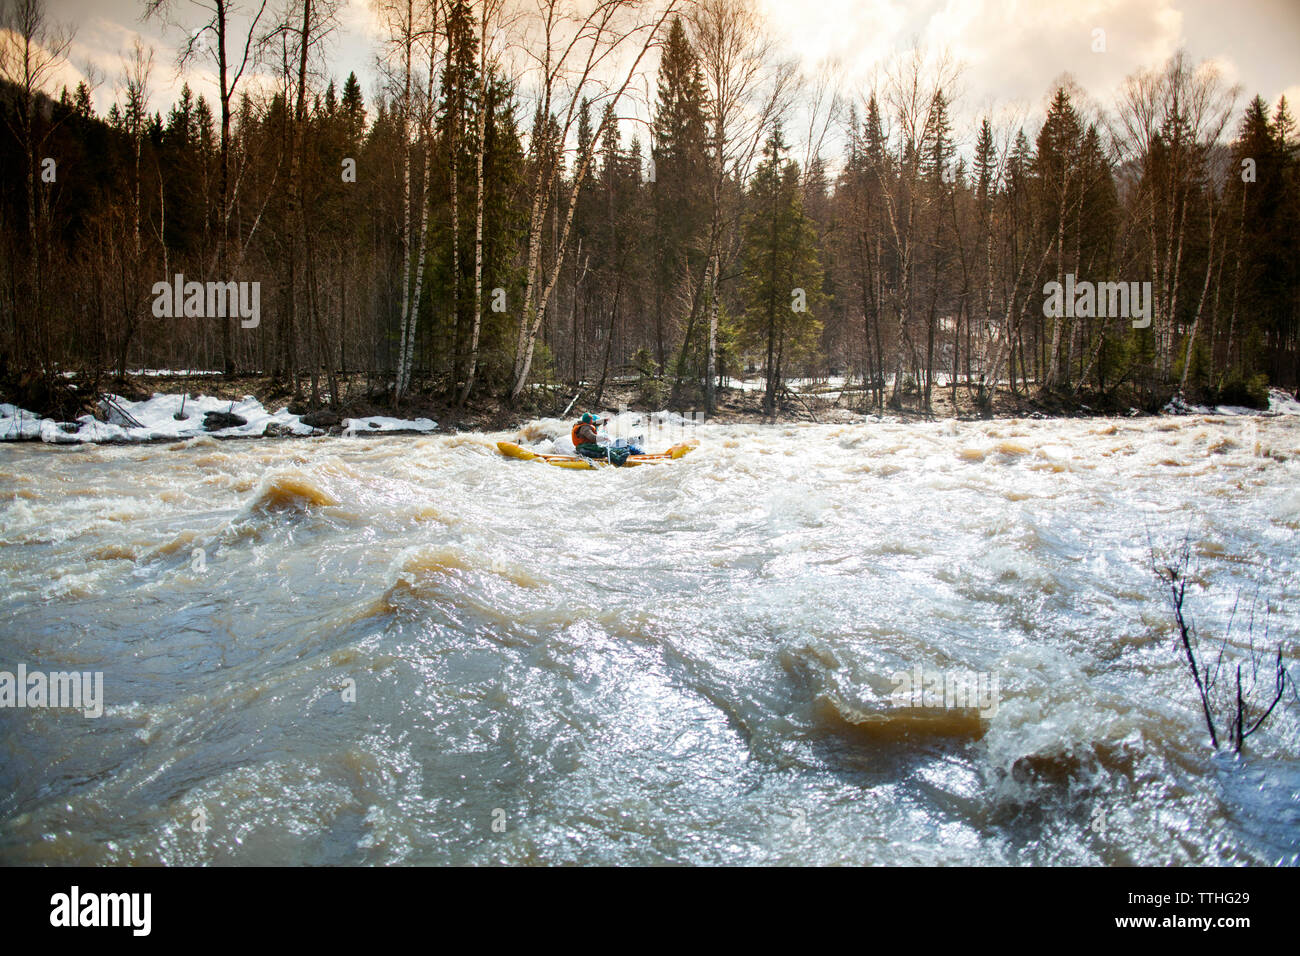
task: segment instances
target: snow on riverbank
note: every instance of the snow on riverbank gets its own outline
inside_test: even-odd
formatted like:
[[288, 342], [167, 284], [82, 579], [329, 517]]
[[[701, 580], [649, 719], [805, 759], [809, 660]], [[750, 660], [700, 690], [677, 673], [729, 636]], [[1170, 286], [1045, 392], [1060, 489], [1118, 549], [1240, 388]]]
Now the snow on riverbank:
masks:
[[[71, 423], [43, 418], [10, 404], [0, 404], [0, 441], [37, 440], [54, 444], [72, 444], [114, 442], [142, 442], [185, 439], [207, 434], [217, 438], [301, 436], [322, 435], [324, 431], [302, 422], [300, 417], [283, 408], [272, 414], [252, 395], [235, 402], [208, 396], [187, 397], [179, 395], [155, 393], [149, 400], [134, 403], [118, 396], [110, 396], [100, 404], [108, 421], [100, 421], [87, 413]], [[343, 434], [426, 433], [436, 430], [437, 423], [425, 418], [408, 420], [376, 416], [342, 420]], [[210, 429], [204, 426], [208, 413], [239, 416], [245, 423]]]
[[[127, 443], [186, 439], [206, 434], [218, 438], [302, 436], [323, 435], [324, 430], [303, 423], [300, 417], [283, 408], [272, 414], [252, 395], [233, 403], [216, 397], [155, 393], [149, 400], [135, 403], [114, 395], [101, 403], [107, 422], [86, 414], [71, 423], [49, 419], [9, 404], [0, 404], [0, 441], [41, 441], [52, 444]], [[1176, 399], [1163, 409], [1165, 415], [1300, 415], [1300, 402], [1285, 390], [1270, 389], [1270, 408], [1263, 412], [1235, 406], [1193, 406]], [[660, 412], [645, 416], [635, 411], [613, 416], [608, 425], [611, 437], [642, 437], [676, 426], [678, 432], [695, 423], [674, 413]], [[407, 419], [379, 416], [341, 419], [342, 435], [428, 433], [436, 431], [437, 423], [427, 418]], [[555, 451], [567, 450], [569, 421], [547, 419], [530, 424], [531, 433], [520, 433], [520, 441], [533, 442], [552, 440]], [[245, 420], [244, 424], [210, 430], [204, 426], [207, 413], [234, 414]]]
[[1294, 415], [1300, 414], [1300, 402], [1290, 393], [1278, 388], [1270, 388], [1269, 393], [1269, 407], [1267, 412], [1247, 407], [1226, 405], [1218, 406], [1190, 405], [1177, 396], [1162, 409], [1162, 414], [1169, 415]]
[[343, 419], [345, 434], [365, 434], [418, 432], [425, 433], [435, 431], [438, 423], [426, 418], [420, 418], [411, 420], [377, 416], [363, 418]]

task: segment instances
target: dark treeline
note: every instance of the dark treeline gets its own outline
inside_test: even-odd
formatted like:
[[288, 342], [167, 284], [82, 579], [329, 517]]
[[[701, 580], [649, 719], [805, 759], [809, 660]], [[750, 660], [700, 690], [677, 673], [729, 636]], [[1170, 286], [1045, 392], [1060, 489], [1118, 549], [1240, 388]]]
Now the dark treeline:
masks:
[[[865, 407], [928, 409], [940, 388], [991, 409], [993, 390], [1159, 403], [1180, 392], [1190, 399], [1260, 403], [1269, 383], [1295, 386], [1300, 372], [1300, 147], [1286, 102], [1240, 104], [1212, 70], [1180, 56], [1131, 78], [1104, 113], [1066, 79], [1050, 92], [1041, 127], [989, 118], [957, 131], [950, 111], [956, 71], [916, 52], [898, 57], [872, 89], [828, 93], [777, 59], [759, 16], [742, 0], [535, 4], [518, 13], [503, 0], [385, 0], [384, 92], [368, 101], [355, 77], [329, 79], [327, 53], [337, 2], [291, 0], [236, 29], [227, 3], [212, 3], [208, 27], [192, 34], [185, 55], [222, 79], [216, 103], [185, 90], [165, 112], [149, 112], [152, 53], [138, 48], [124, 62], [119, 103], [98, 117], [88, 87], [53, 88], [69, 39], [37, 0], [7, 0], [0, 66], [0, 364], [7, 379], [50, 380], [63, 370], [117, 378], [134, 367], [260, 372], [311, 405], [341, 404], [353, 388], [397, 404], [416, 394], [462, 403], [486, 397], [528, 401], [535, 384], [584, 385], [597, 400], [612, 379], [636, 374], [646, 402], [713, 408], [719, 388], [750, 372], [766, 378], [765, 409], [775, 411], [788, 378], [845, 376]], [[260, 283], [260, 320], [156, 316], [154, 285], [179, 273], [188, 281]], [[629, 89], [652, 89], [649, 124], [627, 120]], [[1054, 311], [1045, 285], [1087, 289]], [[150, 0], [141, 12], [164, 17], [169, 3]], [[624, 74], [593, 69], [608, 54]]]

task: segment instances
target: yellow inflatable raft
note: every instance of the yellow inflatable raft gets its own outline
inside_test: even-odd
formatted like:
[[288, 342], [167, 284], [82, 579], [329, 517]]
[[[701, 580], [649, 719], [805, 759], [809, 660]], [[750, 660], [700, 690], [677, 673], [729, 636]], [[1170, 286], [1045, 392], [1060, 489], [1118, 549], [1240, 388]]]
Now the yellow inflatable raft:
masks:
[[[498, 450], [507, 457], [523, 460], [540, 461], [559, 467], [575, 469], [588, 469], [608, 467], [609, 462], [572, 455], [542, 454], [533, 452], [513, 442], [502, 441], [497, 443]], [[674, 461], [684, 456], [696, 446], [696, 442], [677, 444], [661, 454], [642, 454], [629, 456], [623, 467]]]

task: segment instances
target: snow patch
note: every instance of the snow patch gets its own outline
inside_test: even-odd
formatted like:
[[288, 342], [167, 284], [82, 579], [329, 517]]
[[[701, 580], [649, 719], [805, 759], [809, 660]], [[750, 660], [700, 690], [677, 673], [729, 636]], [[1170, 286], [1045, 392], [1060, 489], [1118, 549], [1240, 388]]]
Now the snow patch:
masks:
[[31, 412], [10, 404], [0, 404], [0, 440], [30, 440], [40, 438], [42, 421], [38, 416]]
[[1179, 396], [1174, 397], [1161, 409], [1161, 414], [1170, 415], [1263, 416], [1290, 415], [1300, 415], [1300, 404], [1293, 395], [1280, 388], [1270, 388], [1269, 393], [1269, 408], [1265, 410], [1254, 409], [1242, 406], [1223, 405], [1217, 406], [1195, 405], [1187, 403]]
[[426, 418], [410, 420], [376, 416], [362, 418], [342, 419], [346, 435], [377, 434], [399, 432], [414, 432], [425, 433], [435, 431], [438, 423]]
[[[190, 439], [206, 436], [228, 438], [293, 435], [306, 436], [322, 434], [321, 430], [302, 423], [301, 418], [284, 407], [272, 414], [251, 394], [236, 402], [215, 397], [156, 393], [143, 402], [133, 402], [116, 395], [108, 395], [100, 403], [107, 421], [100, 421], [91, 415], [83, 415], [73, 423], [41, 418], [32, 412], [7, 404], [0, 404], [0, 441], [37, 440], [54, 444], [76, 444], [114, 442], [141, 442]], [[374, 416], [369, 418], [345, 419], [343, 424], [349, 434], [424, 433], [435, 431], [438, 423], [424, 418], [410, 420]], [[210, 412], [231, 413], [245, 420], [245, 424], [210, 431], [204, 427], [205, 416]]]
[[1300, 403], [1294, 395], [1279, 388], [1271, 388], [1270, 393], [1270, 411], [1283, 415], [1300, 415]]

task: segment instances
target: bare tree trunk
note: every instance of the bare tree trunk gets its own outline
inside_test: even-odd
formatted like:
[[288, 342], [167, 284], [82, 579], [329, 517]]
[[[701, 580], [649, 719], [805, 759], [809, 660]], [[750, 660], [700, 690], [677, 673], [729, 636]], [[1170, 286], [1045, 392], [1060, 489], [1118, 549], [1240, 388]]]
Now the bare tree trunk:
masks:
[[[421, 138], [424, 146], [423, 167], [419, 199], [420, 213], [418, 238], [412, 235], [412, 209], [410, 124], [412, 85], [412, 55], [416, 37], [413, 0], [406, 0], [406, 19], [402, 22], [403, 80], [402, 128], [403, 134], [403, 233], [402, 239], [403, 275], [399, 359], [393, 403], [401, 402], [409, 389], [414, 361], [419, 308], [422, 289], [427, 242], [429, 176], [432, 168], [432, 123], [436, 49], [436, 6], [432, 8], [434, 17], [429, 39], [429, 61], [428, 84], [421, 125]], [[413, 239], [419, 243], [416, 255], [412, 258]]]
[[1179, 221], [1176, 237], [1176, 248], [1172, 270], [1169, 311], [1166, 320], [1166, 345], [1163, 358], [1162, 377], [1167, 381], [1172, 374], [1172, 364], [1180, 278], [1185, 235], [1186, 212], [1188, 203], [1184, 200], [1179, 215]]
[[[463, 327], [460, 309], [461, 274], [460, 265], [459, 153], [459, 131], [462, 120], [461, 99], [462, 94], [458, 82], [453, 91], [448, 91], [449, 114], [448, 118], [449, 164], [449, 194], [451, 229], [451, 274], [450, 285], [453, 332], [452, 384], [448, 391], [452, 391], [463, 367]], [[448, 70], [449, 74], [460, 80], [456, 71]]]
[[[304, 187], [301, 174], [302, 163], [306, 148], [306, 113], [305, 104], [306, 74], [310, 43], [312, 0], [303, 0], [295, 102], [289, 142], [290, 164], [288, 191], [288, 220], [292, 229], [288, 245], [288, 279], [285, 304], [286, 334], [284, 345], [285, 369], [296, 398], [299, 394], [297, 331], [298, 262], [301, 242], [305, 240], [306, 222], [304, 211]], [[314, 369], [312, 378], [313, 388], [312, 408], [318, 407]]]
[[[409, 337], [407, 349], [403, 393], [409, 389], [414, 361], [416, 338], [426, 259], [429, 211], [429, 181], [432, 170], [433, 148], [432, 123], [434, 107], [433, 94], [436, 52], [436, 20], [430, 38], [428, 81], [422, 135], [425, 147], [420, 195], [420, 217], [418, 254], [415, 266], [415, 281], [408, 332]], [[436, 18], [436, 5], [433, 9]]]
[[[233, 89], [228, 81], [227, 68], [227, 12], [225, 0], [215, 0], [217, 33], [218, 37], [217, 58], [221, 120], [219, 178], [219, 194], [221, 206], [221, 229], [218, 240], [218, 273], [222, 282], [228, 280], [228, 257], [229, 229], [231, 214], [229, 162], [231, 125], [231, 110], [230, 105]], [[233, 318], [221, 319], [221, 343], [224, 373], [228, 378], [235, 373], [235, 359], [233, 351], [232, 332]]]
[[405, 378], [408, 365], [408, 326], [412, 323], [410, 306], [411, 242], [411, 188], [410, 155], [411, 70], [413, 36], [413, 0], [407, 0], [407, 17], [405, 23], [405, 35], [402, 39], [403, 47], [403, 93], [401, 109], [402, 143], [403, 213], [403, 228], [401, 244], [402, 260], [401, 321], [399, 332], [399, 356], [393, 400], [395, 404], [401, 401], [405, 390]]
[[1208, 253], [1204, 280], [1193, 323], [1188, 336], [1183, 372], [1179, 387], [1180, 393], [1185, 393], [1192, 363], [1194, 344], [1206, 301], [1213, 273], [1215, 233], [1218, 217], [1215, 212], [1214, 192], [1212, 186], [1207, 192], [1209, 211]]
[[483, 236], [485, 200], [484, 163], [487, 112], [489, 108], [488, 95], [487, 23], [491, 12], [486, 8], [481, 15], [480, 38], [480, 92], [477, 122], [476, 175], [475, 276], [474, 309], [471, 332], [467, 370], [463, 386], [458, 399], [458, 404], [465, 405], [472, 391], [478, 366], [482, 311]]
[[[1056, 281], [1063, 285], [1065, 281], [1064, 249], [1067, 194], [1069, 186], [1068, 159], [1065, 163], [1062, 188], [1059, 198], [1060, 207], [1058, 217], [1055, 243], [1057, 252], [1056, 263]], [[1044, 384], [1045, 388], [1054, 388], [1059, 384], [1060, 374], [1060, 351], [1063, 321], [1063, 316], [1053, 316], [1051, 342]]]
[[1232, 367], [1232, 353], [1235, 336], [1239, 297], [1241, 262], [1241, 236], [1244, 225], [1244, 215], [1246, 194], [1243, 189], [1241, 208], [1239, 214], [1239, 221], [1234, 244], [1234, 264], [1232, 300], [1228, 333], [1225, 351], [1225, 360], [1223, 372], [1216, 387], [1221, 389]]

